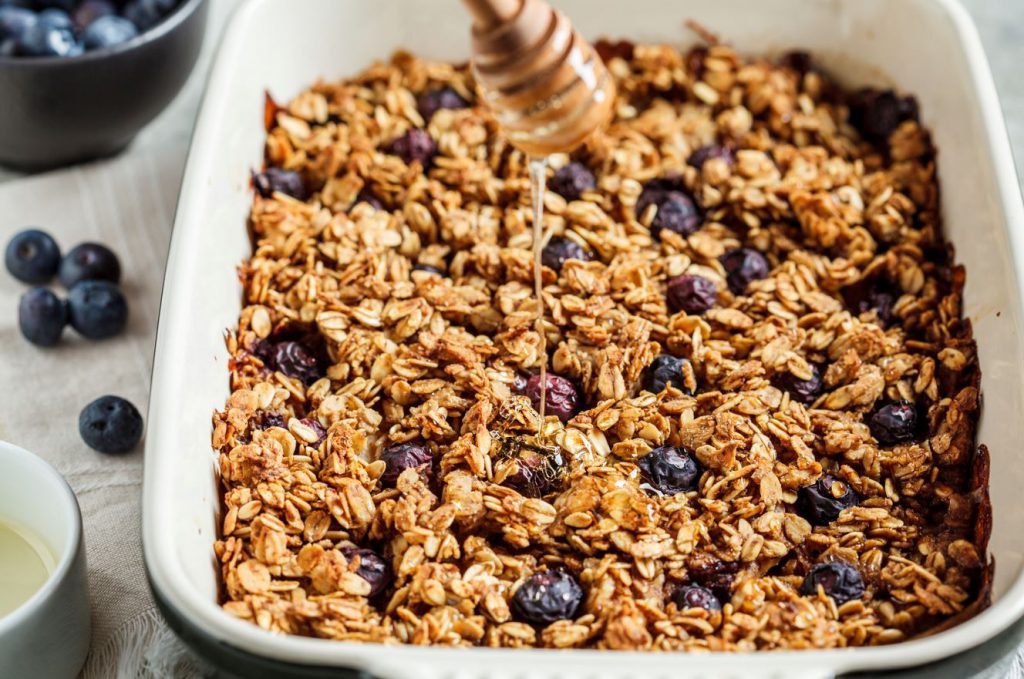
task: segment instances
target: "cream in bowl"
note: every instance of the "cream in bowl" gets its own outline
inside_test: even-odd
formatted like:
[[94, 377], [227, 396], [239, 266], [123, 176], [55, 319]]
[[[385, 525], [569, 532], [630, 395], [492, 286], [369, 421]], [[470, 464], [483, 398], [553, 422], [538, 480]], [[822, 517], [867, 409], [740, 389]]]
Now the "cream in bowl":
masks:
[[42, 459], [23, 449], [5, 442], [0, 442], [0, 551], [0, 677], [42, 677], [56, 679], [76, 676], [86, 658], [90, 637], [90, 617], [81, 516], [75, 495], [63, 477]]

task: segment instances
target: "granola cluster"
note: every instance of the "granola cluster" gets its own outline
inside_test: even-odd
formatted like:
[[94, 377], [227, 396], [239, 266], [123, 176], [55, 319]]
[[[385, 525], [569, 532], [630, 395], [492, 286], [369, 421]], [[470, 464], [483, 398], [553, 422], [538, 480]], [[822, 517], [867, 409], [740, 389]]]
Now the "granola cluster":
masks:
[[[746, 60], [720, 44], [682, 52], [669, 46], [599, 45], [619, 92], [612, 125], [572, 156], [552, 156], [551, 173], [575, 162], [594, 174], [594, 186], [576, 170], [557, 182], [578, 188], [546, 194], [545, 241], [559, 238], [558, 270], [543, 267], [546, 354], [534, 325], [528, 160], [503, 137], [477, 95], [469, 69], [399, 54], [348, 80], [318, 83], [281, 108], [268, 99], [267, 172], [258, 174], [251, 221], [255, 252], [240, 268], [245, 304], [229, 337], [231, 396], [212, 424], [223, 490], [223, 527], [217, 546], [225, 609], [268, 630], [336, 639], [468, 646], [734, 650], [855, 646], [896, 642], [952, 624], [988, 604], [987, 455], [973, 444], [979, 405], [977, 351], [960, 305], [964, 276], [941, 237], [935, 154], [912, 100], [889, 92], [843, 93], [797, 52], [778, 61]], [[524, 386], [543, 364], [579, 393], [576, 412], [541, 423]]]

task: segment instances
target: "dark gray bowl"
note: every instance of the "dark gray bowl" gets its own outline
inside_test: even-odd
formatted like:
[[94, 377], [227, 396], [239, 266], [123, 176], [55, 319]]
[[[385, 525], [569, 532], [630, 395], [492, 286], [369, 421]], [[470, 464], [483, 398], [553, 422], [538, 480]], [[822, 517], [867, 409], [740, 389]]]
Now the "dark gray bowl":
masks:
[[172, 101], [186, 81], [197, 60], [205, 29], [208, 5], [207, 0], [184, 0], [181, 6], [161, 23], [123, 45], [70, 58], [0, 58], [0, 164], [24, 170], [40, 170], [115, 154], [127, 146], [139, 131]]

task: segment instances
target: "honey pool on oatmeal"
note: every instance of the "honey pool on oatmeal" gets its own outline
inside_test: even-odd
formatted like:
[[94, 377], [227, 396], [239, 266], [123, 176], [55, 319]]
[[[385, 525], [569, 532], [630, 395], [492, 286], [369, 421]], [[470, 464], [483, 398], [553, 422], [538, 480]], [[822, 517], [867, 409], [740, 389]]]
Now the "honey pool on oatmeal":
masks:
[[212, 443], [219, 456], [224, 518], [216, 548], [226, 611], [271, 631], [344, 640], [466, 646], [681, 650], [740, 650], [856, 646], [897, 642], [956, 623], [987, 605], [991, 578], [985, 521], [987, 452], [974, 444], [980, 379], [975, 343], [960, 310], [964, 273], [942, 238], [935, 151], [911, 95], [885, 90], [843, 92], [798, 51], [779, 59], [743, 58], [726, 45], [678, 48], [618, 42], [598, 46], [619, 91], [611, 125], [576, 152], [549, 158], [541, 256], [543, 332], [538, 330], [529, 159], [505, 140], [465, 69], [401, 54], [348, 79], [318, 82], [286, 105], [268, 104], [267, 166], [254, 177], [253, 254], [239, 269], [245, 297], [237, 328], [227, 337], [232, 395], [214, 417]]

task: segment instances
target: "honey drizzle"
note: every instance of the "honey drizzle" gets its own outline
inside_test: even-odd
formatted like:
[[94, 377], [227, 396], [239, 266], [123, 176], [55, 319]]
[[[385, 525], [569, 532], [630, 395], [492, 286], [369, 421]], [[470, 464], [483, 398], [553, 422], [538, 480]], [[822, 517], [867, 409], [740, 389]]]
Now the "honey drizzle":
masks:
[[537, 437], [540, 442], [543, 436], [546, 409], [547, 363], [548, 359], [544, 323], [544, 315], [545, 309], [543, 297], [542, 270], [543, 210], [547, 164], [547, 157], [530, 158], [528, 163], [531, 189], [531, 200], [533, 211], [533, 248], [534, 294], [537, 307], [537, 315], [534, 327], [539, 336], [539, 352], [541, 357], [540, 374], [541, 394]]

